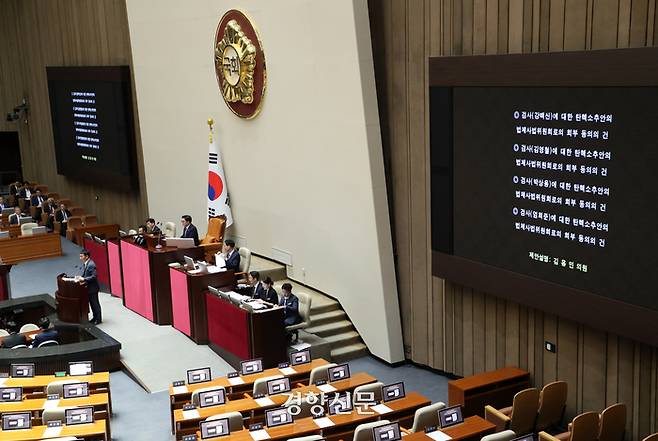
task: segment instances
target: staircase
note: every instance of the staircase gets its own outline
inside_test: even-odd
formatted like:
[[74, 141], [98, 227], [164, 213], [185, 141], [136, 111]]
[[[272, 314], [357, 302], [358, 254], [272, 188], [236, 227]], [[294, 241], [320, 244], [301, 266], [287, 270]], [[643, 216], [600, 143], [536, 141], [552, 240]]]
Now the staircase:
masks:
[[311, 326], [304, 331], [322, 338], [328, 342], [331, 348], [331, 361], [336, 362], [342, 362], [368, 355], [369, 351], [339, 302], [309, 287], [301, 285], [286, 278], [286, 270], [284, 265], [253, 255], [249, 269], [259, 271], [261, 280], [269, 276], [274, 280], [275, 289], [279, 292], [283, 283], [290, 283], [293, 287], [293, 292], [303, 292], [308, 294], [312, 297], [311, 308]]

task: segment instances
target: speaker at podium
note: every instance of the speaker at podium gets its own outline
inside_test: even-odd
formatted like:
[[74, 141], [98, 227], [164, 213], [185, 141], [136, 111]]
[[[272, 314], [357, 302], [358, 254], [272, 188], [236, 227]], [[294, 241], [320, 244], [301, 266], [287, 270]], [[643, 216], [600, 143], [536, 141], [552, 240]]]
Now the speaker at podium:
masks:
[[62, 273], [57, 276], [57, 290], [55, 294], [58, 319], [63, 322], [76, 323], [88, 323], [88, 318], [89, 304], [88, 293], [86, 284], [81, 283], [74, 278]]

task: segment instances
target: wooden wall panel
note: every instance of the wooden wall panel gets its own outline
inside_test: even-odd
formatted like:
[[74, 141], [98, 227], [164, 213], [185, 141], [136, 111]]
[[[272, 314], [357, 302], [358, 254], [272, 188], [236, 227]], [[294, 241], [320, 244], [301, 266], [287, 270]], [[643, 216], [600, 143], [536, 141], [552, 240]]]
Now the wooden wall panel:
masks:
[[[439, 56], [617, 48], [658, 44], [656, 0], [369, 0], [382, 133], [387, 168], [405, 352], [409, 359], [458, 375], [466, 375], [507, 365], [517, 365], [530, 371], [533, 382], [539, 386], [556, 379], [569, 381], [568, 417], [583, 411], [600, 410], [611, 403], [622, 402], [628, 406], [627, 439], [636, 439], [658, 429], [658, 350], [602, 331], [593, 329], [438, 278], [431, 277], [429, 181], [427, 170], [429, 143], [427, 83], [427, 56]], [[557, 354], [549, 353], [543, 348], [546, 339], [557, 344]]]
[[46, 2], [35, 0], [3, 0], [0, 4], [0, 108], [3, 114], [17, 104], [24, 95], [30, 102], [29, 124], [6, 123], [2, 117], [0, 130], [19, 131], [24, 179], [46, 184], [53, 190], [73, 200], [74, 204], [85, 208], [87, 213], [96, 214], [101, 222], [118, 223], [127, 228], [142, 224], [147, 214], [147, 204], [135, 94], [132, 93], [137, 144], [137, 164], [140, 186], [132, 193], [118, 192], [68, 179], [57, 174], [45, 66], [80, 65], [132, 65], [132, 59], [125, 0], [55, 0]]

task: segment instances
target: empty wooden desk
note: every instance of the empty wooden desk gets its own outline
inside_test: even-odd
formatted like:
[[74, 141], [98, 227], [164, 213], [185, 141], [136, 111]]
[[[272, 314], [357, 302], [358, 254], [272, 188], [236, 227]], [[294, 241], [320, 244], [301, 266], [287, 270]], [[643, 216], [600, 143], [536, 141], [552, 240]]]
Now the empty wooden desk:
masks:
[[[444, 429], [439, 429], [444, 433], [451, 437], [453, 440], [460, 441], [479, 441], [484, 436], [495, 432], [495, 425], [478, 416], [466, 417], [463, 423]], [[423, 432], [419, 432], [410, 434], [403, 439], [406, 441], [429, 441], [434, 439]]]
[[110, 413], [109, 402], [109, 395], [106, 393], [99, 393], [97, 394], [91, 394], [87, 397], [73, 398], [54, 400], [48, 400], [45, 398], [32, 398], [25, 399], [20, 402], [6, 402], [0, 403], [0, 413], [13, 412], [31, 412], [34, 418], [41, 418], [44, 409], [85, 406], [93, 406], [95, 412], [104, 412], [108, 418]]
[[[352, 439], [352, 433], [358, 425], [382, 419], [397, 422], [410, 421], [417, 409], [430, 404], [430, 400], [415, 392], [411, 392], [404, 398], [386, 403], [384, 404], [391, 410], [380, 414], [372, 409], [364, 413], [355, 409], [348, 413], [327, 416], [330, 426], [322, 427], [312, 418], [300, 418], [289, 424], [272, 428], [265, 428], [271, 440], [285, 440], [290, 438], [318, 434], [330, 441], [342, 439], [347, 441]], [[232, 433], [223, 439], [227, 441], [254, 441], [246, 428]]]
[[9, 431], [0, 431], [0, 441], [37, 441], [45, 439], [64, 437], [76, 437], [84, 439], [86, 441], [95, 441], [99, 440], [108, 441], [107, 435], [105, 430], [106, 424], [105, 420], [100, 420], [93, 423], [67, 426], [61, 426], [60, 430], [48, 430], [48, 426], [34, 426], [30, 429]]
[[[253, 421], [261, 420], [265, 410], [281, 406], [287, 401], [290, 394], [299, 394], [304, 397], [307, 393], [320, 394], [324, 392], [316, 386], [312, 385], [292, 389], [289, 393], [267, 396], [270, 400], [266, 403], [252, 398], [247, 398], [228, 401], [222, 405], [203, 408], [198, 408], [194, 411], [184, 411], [178, 408], [174, 412], [174, 417], [176, 437], [180, 438], [184, 435], [194, 433], [200, 421], [217, 414], [228, 412], [239, 412]], [[367, 374], [362, 372], [354, 375], [350, 379], [329, 383], [336, 390], [326, 393], [331, 394], [354, 390], [357, 386], [373, 383], [377, 379]]]
[[45, 394], [47, 385], [55, 381], [68, 380], [72, 380], [89, 383], [90, 393], [99, 392], [105, 392], [109, 393], [109, 372], [99, 372], [91, 375], [81, 376], [73, 376], [57, 377], [53, 375], [42, 375], [29, 378], [0, 378], [0, 386], [5, 387], [23, 387], [23, 394], [30, 394], [41, 393]]
[[496, 408], [511, 406], [515, 394], [519, 391], [530, 387], [530, 377], [529, 372], [515, 367], [507, 367], [496, 370], [448, 382], [449, 406], [462, 404], [464, 417], [477, 415], [484, 416], [484, 405], [491, 405]]
[[0, 256], [5, 264], [12, 264], [23, 261], [48, 257], [58, 256], [62, 255], [61, 241], [60, 236], [54, 233], [41, 234], [13, 237], [0, 239]]

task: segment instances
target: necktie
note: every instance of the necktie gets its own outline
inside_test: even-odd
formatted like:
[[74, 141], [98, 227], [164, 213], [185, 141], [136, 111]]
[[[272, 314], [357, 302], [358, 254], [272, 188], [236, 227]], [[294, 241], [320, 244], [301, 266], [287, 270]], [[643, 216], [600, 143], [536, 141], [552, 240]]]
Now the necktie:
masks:
[[63, 212], [62, 210], [63, 216], [63, 220], [66, 221], [67, 221], [67, 217], [65, 209]]

